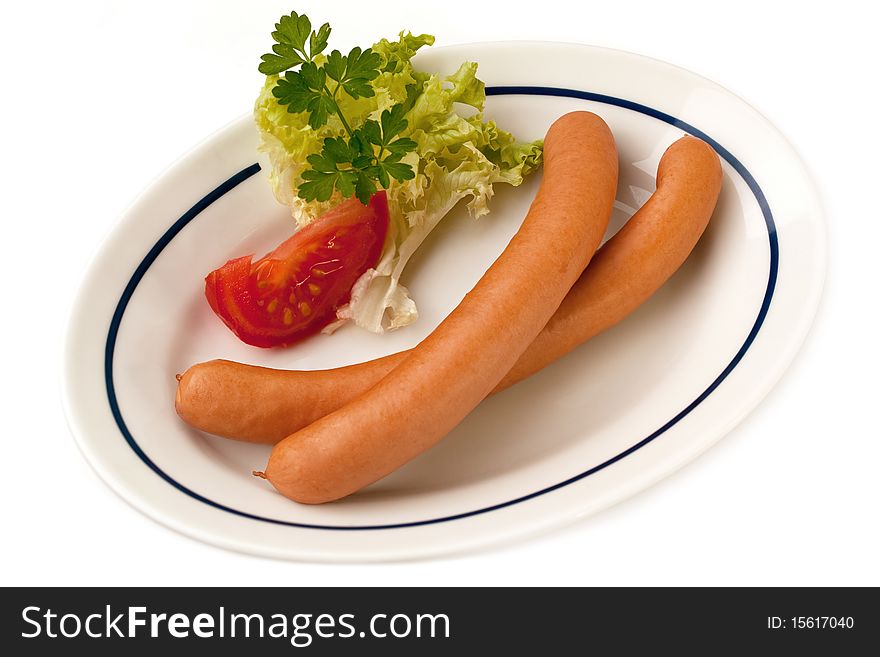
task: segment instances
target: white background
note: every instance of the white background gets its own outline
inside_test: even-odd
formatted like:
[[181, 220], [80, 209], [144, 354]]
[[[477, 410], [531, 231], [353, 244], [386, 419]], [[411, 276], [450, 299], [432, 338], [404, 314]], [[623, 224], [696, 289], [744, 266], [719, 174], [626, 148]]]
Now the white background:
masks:
[[[449, 585], [453, 584], [642, 585], [843, 585], [880, 584], [880, 430], [878, 426], [878, 274], [880, 146], [877, 96], [878, 12], [871, 2], [822, 2], [620, 2], [368, 2], [217, 1], [105, 2], [18, 2], [4, 9], [0, 50], [2, 81], [2, 227], [0, 348], [2, 352], [2, 494], [0, 584], [221, 585]], [[537, 39], [582, 42], [634, 51], [677, 64], [715, 80], [751, 102], [785, 133], [810, 167], [827, 210], [830, 265], [823, 302], [810, 338], [782, 382], [745, 422], [696, 462], [631, 500], [572, 527], [500, 549], [440, 561], [352, 566], [283, 563], [230, 553], [174, 534], [133, 510], [98, 479], [77, 450], [61, 411], [59, 381], [62, 342], [72, 297], [93, 254], [129, 201], [176, 157], [225, 123], [249, 111], [262, 78], [255, 68], [277, 17], [293, 8], [333, 25], [333, 47], [365, 45], [403, 29], [436, 34], [438, 45], [498, 39]]]

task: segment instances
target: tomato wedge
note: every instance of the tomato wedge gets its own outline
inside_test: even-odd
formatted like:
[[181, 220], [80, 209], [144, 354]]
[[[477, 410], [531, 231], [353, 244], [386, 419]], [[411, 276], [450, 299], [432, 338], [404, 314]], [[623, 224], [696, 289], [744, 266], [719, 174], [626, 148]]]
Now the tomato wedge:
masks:
[[348, 302], [353, 284], [366, 271], [378, 263], [389, 227], [389, 213], [385, 191], [375, 193], [366, 206], [355, 198], [345, 201], [293, 235], [270, 253], [253, 263], [251, 255], [232, 259], [205, 278], [205, 294], [210, 306], [235, 335], [248, 344], [259, 347], [288, 346], [319, 331], [334, 319], [337, 308]]

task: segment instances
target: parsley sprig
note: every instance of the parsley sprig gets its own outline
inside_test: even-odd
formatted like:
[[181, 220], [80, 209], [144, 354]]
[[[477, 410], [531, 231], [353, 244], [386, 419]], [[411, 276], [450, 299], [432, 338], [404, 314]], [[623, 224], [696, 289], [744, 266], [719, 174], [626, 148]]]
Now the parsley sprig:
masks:
[[308, 156], [307, 161], [310, 166], [302, 172], [303, 183], [299, 186], [298, 195], [306, 201], [327, 201], [336, 191], [346, 198], [355, 196], [366, 205], [378, 184], [387, 189], [393, 179], [400, 181], [412, 179], [415, 175], [411, 166], [400, 160], [418, 146], [414, 140], [400, 136], [408, 126], [405, 116], [410, 102], [399, 103], [382, 112], [379, 121], [368, 119], [353, 129], [338, 105], [340, 94], [344, 93], [353, 99], [374, 97], [375, 92], [370, 83], [378, 76], [384, 63], [381, 54], [355, 46], [347, 56], [333, 49], [320, 65], [315, 59], [327, 48], [331, 27], [326, 23], [314, 31], [308, 16], [291, 13], [280, 18], [271, 37], [275, 40], [271, 53], [262, 55], [259, 71], [267, 75], [283, 74], [272, 89], [273, 96], [292, 113], [308, 112], [308, 124], [314, 129], [325, 127], [330, 116], [337, 116], [345, 134], [324, 139], [321, 152]]

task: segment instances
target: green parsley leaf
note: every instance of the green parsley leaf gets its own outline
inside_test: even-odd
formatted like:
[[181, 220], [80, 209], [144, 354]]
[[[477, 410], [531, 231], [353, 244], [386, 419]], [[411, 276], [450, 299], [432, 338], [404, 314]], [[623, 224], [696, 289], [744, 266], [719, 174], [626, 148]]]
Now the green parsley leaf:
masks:
[[356, 172], [350, 170], [346, 171], [341, 171], [335, 184], [337, 189], [344, 198], [351, 198], [355, 193], [355, 187], [358, 177]]
[[309, 38], [311, 30], [311, 23], [307, 16], [303, 15], [299, 15], [293, 10], [290, 15], [282, 16], [277, 24], [275, 25], [276, 29], [272, 34], [273, 39], [279, 43], [289, 44], [298, 50], [304, 53], [306, 41]]
[[401, 156], [408, 152], [415, 150], [417, 147], [417, 143], [413, 140], [409, 138], [399, 138], [385, 145], [386, 150], [393, 154]]
[[412, 168], [409, 164], [397, 162], [388, 162], [387, 158], [382, 163], [383, 169], [393, 178], [400, 182], [413, 179], [415, 174]]
[[334, 49], [329, 55], [325, 64], [324, 69], [328, 77], [340, 83], [344, 79], [347, 62], [347, 58], [342, 55], [340, 51]]
[[337, 107], [332, 99], [324, 95], [321, 95], [309, 101], [307, 109], [310, 113], [309, 120], [309, 125], [314, 129], [318, 129], [327, 123], [329, 115], [336, 113]]
[[381, 115], [382, 141], [381, 145], [386, 146], [390, 143], [391, 138], [399, 134], [406, 129], [408, 123], [404, 116], [406, 111], [402, 103], [393, 106], [390, 110], [384, 110]]
[[362, 97], [371, 97], [376, 94], [369, 82], [378, 77], [382, 59], [381, 55], [375, 53], [369, 48], [363, 51], [358, 47], [354, 47], [346, 58], [346, 70], [341, 83], [346, 92], [354, 99]]
[[260, 72], [267, 75], [271, 75], [279, 73], [300, 64], [304, 61], [294, 48], [288, 44], [275, 44], [272, 48], [275, 54], [265, 54], [260, 57], [262, 61], [258, 68]]
[[286, 105], [288, 112], [295, 113], [306, 111], [309, 105], [315, 98], [320, 97], [320, 92], [311, 88], [303, 75], [296, 71], [288, 71], [283, 78], [279, 79], [272, 91], [273, 96], [277, 98], [279, 104]]
[[[326, 23], [316, 31], [311, 31], [311, 23], [307, 16], [292, 11], [290, 15], [283, 16], [275, 26], [276, 30], [272, 32], [272, 36], [276, 43], [272, 48], [273, 53], [263, 55], [258, 70], [267, 75], [277, 74], [303, 63], [312, 60], [326, 48], [331, 30], [330, 26]], [[306, 47], [307, 40], [309, 45], [307, 54]]]
[[355, 194], [355, 187], [358, 180], [358, 172], [349, 168], [340, 169], [339, 165], [350, 165], [353, 153], [350, 144], [342, 137], [324, 138], [321, 153], [309, 155], [307, 162], [312, 166], [301, 174], [305, 182], [300, 185], [299, 195], [306, 200], [312, 200], [327, 201], [332, 195], [335, 188], [343, 197], [348, 198]]
[[331, 97], [325, 94], [326, 72], [312, 62], [306, 62], [301, 66], [300, 71], [289, 71], [280, 79], [272, 90], [273, 95], [278, 99], [279, 104], [287, 105], [288, 112], [295, 113], [306, 111], [310, 113], [309, 124], [312, 128], [316, 129], [326, 124], [330, 114], [337, 113], [338, 107]]
[[326, 72], [324, 68], [320, 68], [313, 62], [305, 62], [300, 69], [300, 74], [310, 89], [316, 91], [322, 91], [326, 83]]
[[[327, 201], [332, 195], [339, 177], [339, 173], [323, 174], [316, 171], [310, 171], [308, 170], [303, 172], [303, 177], [305, 181], [300, 184], [298, 191], [298, 195], [306, 201]], [[308, 176], [305, 174], [312, 174]]]
[[372, 160], [373, 152], [369, 138], [364, 131], [364, 127], [360, 128], [356, 129], [350, 139], [349, 145], [354, 155], [364, 157], [368, 157]]
[[371, 196], [376, 192], [376, 184], [362, 171], [357, 172], [357, 181], [355, 187], [355, 195], [364, 205], [368, 204]]
[[309, 50], [310, 58], [312, 59], [325, 50], [328, 44], [329, 37], [331, 30], [329, 23], [324, 23], [317, 32], [312, 32], [310, 39]]
[[351, 163], [353, 155], [351, 147], [342, 137], [337, 138], [325, 138], [323, 143], [322, 154], [336, 163]]
[[379, 123], [373, 120], [367, 120], [361, 128], [361, 132], [370, 144], [374, 144], [378, 146], [382, 146], [382, 137]]
[[390, 178], [387, 172], [381, 163], [367, 168], [364, 172], [373, 179], [377, 179], [382, 187], [386, 188], [390, 186]]
[[[307, 161], [311, 165], [314, 172], [323, 173], [333, 173], [338, 170], [336, 162], [322, 151], [322, 154], [313, 154], [308, 156]], [[308, 169], [305, 173], [309, 173]]]

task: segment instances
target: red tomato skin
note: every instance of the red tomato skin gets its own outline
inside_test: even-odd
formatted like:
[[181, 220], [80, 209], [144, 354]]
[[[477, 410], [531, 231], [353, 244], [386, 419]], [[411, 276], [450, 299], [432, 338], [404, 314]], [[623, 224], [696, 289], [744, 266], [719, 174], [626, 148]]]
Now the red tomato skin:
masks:
[[293, 235], [264, 257], [252, 263], [253, 254], [233, 259], [205, 277], [205, 296], [211, 308], [231, 331], [245, 343], [263, 348], [288, 346], [316, 333], [335, 319], [337, 309], [349, 301], [352, 285], [366, 271], [378, 263], [389, 228], [389, 215], [386, 194], [382, 191], [375, 193], [366, 207], [356, 199], [345, 201]]

